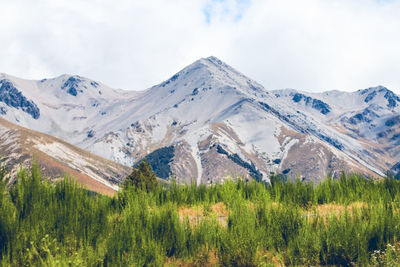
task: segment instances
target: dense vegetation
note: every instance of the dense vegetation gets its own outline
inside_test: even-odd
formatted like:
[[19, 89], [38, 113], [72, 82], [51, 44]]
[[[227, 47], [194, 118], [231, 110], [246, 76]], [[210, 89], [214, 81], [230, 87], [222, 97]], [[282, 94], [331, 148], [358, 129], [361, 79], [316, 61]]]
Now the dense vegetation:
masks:
[[147, 192], [154, 191], [158, 185], [157, 180], [156, 174], [153, 172], [150, 163], [146, 160], [142, 160], [137, 166], [137, 168], [134, 168], [131, 174], [126, 177], [123, 185], [123, 189], [129, 189], [129, 187], [133, 187], [136, 191], [137, 190], [139, 189]]
[[15, 184], [7, 189], [5, 172], [0, 170], [0, 261], [1, 265], [101, 266], [133, 266], [185, 265], [264, 266], [281, 264], [290, 265], [399, 265], [398, 243], [400, 235], [400, 182], [390, 177], [377, 182], [356, 175], [344, 176], [339, 179], [329, 178], [317, 186], [301, 182], [283, 182], [278, 179], [272, 179], [272, 185], [266, 187], [263, 183], [239, 181], [210, 186], [188, 186], [172, 184], [168, 187], [157, 186], [149, 190], [141, 190], [137, 187], [127, 186], [113, 198], [91, 193], [78, 187], [70, 178], [53, 183], [41, 178], [38, 166], [34, 164], [30, 171], [20, 170]]

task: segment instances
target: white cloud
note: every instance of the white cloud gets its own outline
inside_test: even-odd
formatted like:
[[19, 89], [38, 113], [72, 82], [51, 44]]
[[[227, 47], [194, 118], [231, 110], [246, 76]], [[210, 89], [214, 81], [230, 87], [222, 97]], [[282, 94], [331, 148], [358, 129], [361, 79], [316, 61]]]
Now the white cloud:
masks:
[[78, 74], [102, 81], [114, 87], [138, 90], [144, 89], [160, 82], [199, 58], [214, 55], [256, 80], [269, 89], [289, 87], [317, 91], [332, 89], [352, 90], [382, 84], [399, 93], [400, 48], [400, 1], [356, 0], [252, 0], [184, 0], [114, 1], [64, 0], [60, 1], [44, 0], [33, 1], [23, 0], [3, 0], [0, 21], [0, 71], [27, 78], [37, 79], [68, 73]]

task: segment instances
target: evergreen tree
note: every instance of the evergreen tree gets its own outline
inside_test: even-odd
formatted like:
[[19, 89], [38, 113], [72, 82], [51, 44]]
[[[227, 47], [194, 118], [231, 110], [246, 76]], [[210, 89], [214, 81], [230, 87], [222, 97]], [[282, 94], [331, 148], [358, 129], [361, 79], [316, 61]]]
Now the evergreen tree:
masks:
[[147, 160], [145, 158], [137, 167], [137, 169], [134, 169], [131, 174], [127, 176], [124, 183], [124, 187], [126, 188], [130, 186], [134, 186], [135, 190], [139, 189], [143, 189], [147, 191], [148, 192], [153, 191], [157, 186], [157, 180], [156, 176], [151, 167], [151, 166]]

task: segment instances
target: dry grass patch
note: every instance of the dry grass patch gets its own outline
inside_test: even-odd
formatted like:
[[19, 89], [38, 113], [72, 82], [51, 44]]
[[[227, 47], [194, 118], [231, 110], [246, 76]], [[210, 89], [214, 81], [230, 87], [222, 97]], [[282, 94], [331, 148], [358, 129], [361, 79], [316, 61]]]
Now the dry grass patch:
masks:
[[188, 219], [191, 226], [195, 226], [199, 224], [204, 218], [208, 218], [215, 217], [218, 223], [225, 227], [227, 224], [228, 211], [224, 203], [220, 202], [215, 204], [207, 206], [197, 206], [185, 207], [187, 206], [178, 207], [178, 212], [179, 216], [182, 221]]
[[355, 209], [357, 210], [363, 208], [368, 208], [368, 204], [364, 202], [355, 202], [348, 205], [328, 204], [318, 205], [315, 210], [318, 215], [324, 217], [331, 215], [340, 216], [346, 212], [346, 209], [351, 215]]
[[225, 216], [225, 218], [228, 214], [228, 212], [226, 208], [226, 207], [223, 202], [221, 202], [211, 205], [211, 211], [217, 215], [221, 216]]
[[368, 208], [368, 203], [362, 202], [355, 202], [348, 205], [343, 205], [331, 203], [314, 206], [313, 208], [305, 210], [303, 216], [309, 218], [313, 220], [317, 217], [322, 218], [324, 225], [327, 226], [329, 217], [334, 216], [339, 218], [345, 214], [346, 212], [351, 216], [353, 216], [354, 212], [363, 208]]
[[225, 206], [224, 203], [220, 202], [213, 205], [211, 205], [210, 210], [211, 208], [211, 213], [216, 216], [216, 218], [217, 222], [221, 224], [223, 226], [227, 226], [228, 211]]
[[201, 206], [195, 206], [191, 207], [178, 207], [178, 212], [179, 216], [182, 221], [188, 219], [191, 226], [197, 225], [201, 220], [203, 216], [203, 211]]

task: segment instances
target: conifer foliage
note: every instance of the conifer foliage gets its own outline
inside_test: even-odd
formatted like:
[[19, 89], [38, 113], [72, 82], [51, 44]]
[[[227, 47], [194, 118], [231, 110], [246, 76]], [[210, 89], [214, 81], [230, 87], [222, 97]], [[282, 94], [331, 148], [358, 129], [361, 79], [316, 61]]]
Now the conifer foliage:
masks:
[[142, 189], [148, 192], [153, 191], [157, 186], [157, 179], [156, 175], [153, 171], [151, 166], [149, 162], [145, 159], [137, 166], [137, 169], [133, 169], [132, 173], [126, 177], [124, 184], [125, 189], [126, 188], [132, 186], [136, 189], [134, 190]]

